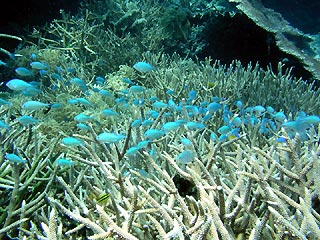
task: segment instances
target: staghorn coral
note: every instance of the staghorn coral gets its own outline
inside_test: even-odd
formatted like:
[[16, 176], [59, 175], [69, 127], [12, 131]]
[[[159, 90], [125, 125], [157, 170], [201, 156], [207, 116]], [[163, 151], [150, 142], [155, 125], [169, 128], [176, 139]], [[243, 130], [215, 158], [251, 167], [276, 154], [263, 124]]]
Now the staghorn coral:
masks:
[[[266, 71], [248, 66], [246, 70], [237, 62], [228, 67], [220, 66], [217, 61], [212, 67], [209, 62], [197, 63], [175, 56], [171, 58], [146, 54], [144, 58], [158, 63], [156, 71], [143, 74], [133, 74], [131, 79], [146, 88], [145, 92], [126, 95], [126, 104], [114, 104], [116, 97], [106, 98], [91, 90], [95, 85], [86, 80], [90, 94], [87, 98], [94, 106], [69, 105], [67, 99], [83, 96], [82, 93], [60, 82], [61, 87], [50, 93], [50, 86], [40, 86], [48, 95], [40, 95], [36, 98], [42, 101], [50, 99], [66, 105], [63, 111], [52, 109], [48, 113], [41, 112], [33, 113], [41, 122], [37, 126], [21, 127], [16, 121], [10, 122], [8, 117], [19, 112], [19, 106], [26, 100], [12, 101], [12, 106], [2, 106], [3, 116], [7, 116], [8, 129], [3, 129], [1, 143], [3, 153], [12, 151], [29, 160], [27, 165], [19, 165], [1, 160], [1, 184], [4, 208], [2, 212], [3, 224], [0, 233], [13, 237], [51, 239], [68, 238], [111, 239], [118, 237], [128, 239], [234, 239], [238, 238], [269, 239], [295, 236], [300, 239], [318, 239], [319, 214], [311, 203], [317, 202], [319, 183], [317, 172], [319, 168], [319, 137], [317, 129], [309, 128], [307, 141], [288, 137], [280, 124], [272, 135], [264, 135], [258, 132], [259, 126], [242, 123], [240, 136], [224, 141], [217, 141], [209, 136], [224, 124], [222, 112], [217, 111], [205, 125], [205, 129], [191, 130], [186, 125], [141, 145], [145, 138], [144, 132], [149, 128], [160, 129], [164, 123], [181, 119], [199, 121], [199, 116], [187, 114], [188, 93], [192, 88], [198, 92], [191, 104], [195, 106], [209, 100], [214, 96], [218, 96], [222, 105], [229, 105], [234, 114], [241, 116], [240, 110], [231, 106], [239, 98], [248, 106], [262, 99], [255, 94], [266, 94], [270, 88], [269, 97], [263, 97], [262, 105], [270, 104], [289, 113], [293, 103], [311, 113], [316, 112], [319, 103], [315, 100], [313, 106], [309, 106], [302, 100], [316, 98], [318, 94], [301, 81], [296, 80], [297, 85], [293, 88], [289, 72], [276, 75], [270, 70]], [[150, 126], [132, 127], [133, 120], [150, 118], [148, 112], [155, 107], [149, 97], [156, 96], [165, 103], [169, 100], [167, 89], [172, 89], [174, 102], [180, 101], [184, 110], [180, 112], [172, 108], [163, 108]], [[124, 134], [127, 138], [108, 145], [97, 140], [97, 135], [102, 132], [113, 132]], [[86, 123], [90, 130], [80, 130], [75, 127], [74, 116], [84, 111], [95, 119]], [[83, 145], [71, 147], [59, 143], [64, 136], [72, 136], [83, 141]], [[177, 161], [177, 157], [186, 148], [196, 154], [187, 165]], [[113, 118], [100, 116], [98, 112], [109, 107], [121, 114]], [[74, 165], [65, 166], [54, 163], [61, 157], [71, 159]], [[292, 93], [292, 99], [279, 100], [285, 90]], [[111, 194], [107, 202], [99, 202], [99, 194]], [[134, 100], [139, 98], [143, 94], [146, 102], [141, 105], [135, 105]], [[183, 145], [179, 140], [182, 136], [192, 141], [190, 146]], [[252, 95], [250, 87], [239, 92], [247, 83], [256, 88], [256, 93]], [[138, 145], [142, 146], [132, 156], [127, 150]], [[286, 139], [285, 143], [277, 142], [278, 135]], [[123, 90], [109, 90], [116, 96]], [[51, 85], [62, 80], [51, 79]], [[28, 196], [20, 189], [29, 189]], [[298, 92], [302, 101], [295, 100]], [[190, 189], [182, 189], [186, 182]], [[256, 80], [249, 83], [250, 78]]]
[[[181, 58], [176, 53], [171, 56], [149, 52], [143, 53], [131, 36], [119, 36], [110, 29], [105, 31], [89, 11], [83, 17], [70, 19], [66, 14], [62, 20], [54, 22], [49, 31], [53, 39], [35, 34], [37, 42], [34, 47], [18, 50], [24, 55], [19, 63], [29, 65], [30, 59], [29, 54], [34, 52], [42, 62], [47, 61], [49, 65], [47, 74], [37, 75], [40, 93], [28, 97], [20, 92], [3, 94], [10, 103], [0, 105], [1, 119], [6, 125], [0, 129], [0, 199], [1, 203], [0, 216], [0, 238], [41, 239], [277, 239], [283, 238], [298, 239], [319, 239], [320, 214], [316, 206], [319, 201], [319, 125], [318, 118], [312, 117], [313, 123], [305, 127], [302, 138], [297, 134], [287, 133], [283, 124], [301, 117], [320, 114], [319, 90], [315, 90], [300, 79], [291, 78], [290, 71], [283, 72], [281, 63], [276, 73], [250, 65], [244, 67], [237, 60], [228, 66], [206, 59], [203, 63]], [[30, 99], [50, 103], [50, 108], [34, 111], [27, 111], [21, 108], [22, 104]], [[137, 60], [143, 60], [155, 66], [154, 70], [144, 73], [136, 72], [131, 66]], [[36, 124], [24, 126], [17, 120], [27, 114], [39, 120]], [[6, 153], [14, 153], [27, 162], [25, 164], [13, 162], [6, 158]], [[73, 146], [63, 139], [72, 136], [78, 142]], [[131, 46], [137, 51], [132, 55], [124, 50]], [[84, 114], [88, 117], [79, 121], [74, 118], [80, 114]], [[133, 90], [131, 83], [125, 82], [123, 78], [130, 78], [137, 90]], [[109, 64], [99, 65], [101, 59], [105, 61], [111, 55]], [[104, 110], [112, 110], [116, 115], [103, 114]], [[103, 80], [96, 81], [97, 76], [106, 76]], [[105, 133], [103, 141], [96, 136]], [[101, 34], [98, 42], [93, 35]], [[265, 110], [269, 105], [274, 110]], [[282, 113], [280, 119], [276, 113]]]

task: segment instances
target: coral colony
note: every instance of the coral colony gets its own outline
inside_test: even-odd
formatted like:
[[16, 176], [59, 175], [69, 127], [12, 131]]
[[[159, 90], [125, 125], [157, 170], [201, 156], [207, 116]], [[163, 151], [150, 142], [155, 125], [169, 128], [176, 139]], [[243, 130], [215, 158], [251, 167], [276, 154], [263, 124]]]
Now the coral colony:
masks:
[[[228, 66], [207, 59], [202, 62], [181, 58], [177, 54], [170, 55], [139, 49], [131, 36], [118, 36], [110, 30], [104, 30], [97, 20], [100, 15], [87, 12], [85, 16], [75, 18], [64, 14], [63, 19], [54, 21], [48, 30], [52, 40], [37, 34], [39, 41], [31, 46], [22, 47], [15, 54], [21, 56], [2, 63], [1, 72], [12, 66], [14, 75], [4, 82], [0, 100], [1, 155], [0, 160], [0, 239], [249, 239], [320, 239], [320, 211], [319, 207], [320, 171], [319, 155], [320, 93], [302, 80], [293, 78], [288, 70], [284, 72], [282, 62], [278, 66], [278, 73], [255, 66], [243, 66], [237, 60]], [[128, 6], [138, 7], [133, 3], [123, 8], [127, 13], [122, 18], [133, 17]], [[135, 25], [150, 24], [148, 19], [135, 19]], [[156, 13], [159, 9], [146, 5]], [[134, 51], [123, 48], [136, 46]]]

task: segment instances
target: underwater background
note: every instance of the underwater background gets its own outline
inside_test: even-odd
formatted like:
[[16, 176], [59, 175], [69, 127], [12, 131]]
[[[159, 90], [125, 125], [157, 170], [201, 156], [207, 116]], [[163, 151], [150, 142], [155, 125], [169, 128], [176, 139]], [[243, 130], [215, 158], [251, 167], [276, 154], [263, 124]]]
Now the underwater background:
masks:
[[0, 23], [0, 239], [320, 239], [320, 175], [320, 149], [319, 145], [320, 113], [320, 30], [320, 1], [298, 1], [220, 0], [187, 1], [182, 0], [20, 1], [13, 0], [3, 7]]

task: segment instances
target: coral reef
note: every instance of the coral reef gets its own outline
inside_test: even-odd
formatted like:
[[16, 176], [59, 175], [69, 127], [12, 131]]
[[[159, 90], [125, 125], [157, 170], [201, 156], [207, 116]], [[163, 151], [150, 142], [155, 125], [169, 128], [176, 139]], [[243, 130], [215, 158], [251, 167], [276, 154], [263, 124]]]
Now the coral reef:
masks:
[[[6, 68], [24, 67], [31, 76], [23, 76], [24, 72], [14, 71], [14, 78], [5, 82], [6, 91], [0, 94], [0, 239], [257, 239], [320, 239], [319, 178], [320, 91], [301, 79], [292, 78], [290, 70], [283, 70], [283, 64], [279, 62], [277, 72], [261, 69], [258, 64], [243, 66], [238, 60], [227, 66], [210, 59], [195, 61], [175, 54], [167, 55], [162, 52], [164, 45], [156, 37], [154, 26], [172, 28], [173, 19], [168, 22], [146, 13], [161, 11], [161, 5], [154, 7], [151, 0], [144, 3], [128, 1], [99, 1], [98, 5], [88, 5], [82, 16], [73, 17], [62, 12], [62, 17], [44, 30], [34, 30], [27, 45], [14, 52], [18, 57], [9, 62]], [[180, 16], [186, 20], [179, 26], [181, 38], [188, 38], [189, 29], [186, 16]], [[135, 67], [137, 62], [149, 67], [140, 71]], [[129, 34], [139, 28], [143, 29], [139, 35]], [[110, 12], [102, 12], [106, 5], [110, 7]], [[174, 5], [181, 1], [166, 2]], [[179, 11], [173, 8], [167, 11]]]

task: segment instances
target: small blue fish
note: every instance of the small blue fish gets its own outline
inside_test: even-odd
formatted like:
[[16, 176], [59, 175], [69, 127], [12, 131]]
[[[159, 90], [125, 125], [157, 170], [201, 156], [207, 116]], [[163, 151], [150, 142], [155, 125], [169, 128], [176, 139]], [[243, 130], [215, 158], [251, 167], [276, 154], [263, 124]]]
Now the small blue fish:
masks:
[[37, 57], [38, 56], [34, 53], [31, 53], [30, 58], [32, 59], [36, 59]]
[[154, 119], [158, 117], [160, 113], [154, 110], [150, 110], [149, 112], [149, 116], [150, 114], [151, 118], [155, 118]]
[[243, 103], [239, 100], [235, 102], [236, 107], [241, 110], [242, 108], [243, 110]]
[[193, 152], [194, 151], [189, 150], [185, 150], [179, 154], [176, 159], [176, 161], [183, 164], [187, 164], [192, 162], [194, 160], [195, 156]]
[[191, 101], [195, 99], [197, 95], [197, 92], [196, 91], [192, 89], [193, 90], [190, 90], [188, 94], [188, 98], [187, 101]]
[[139, 152], [140, 148], [133, 146], [135, 147], [130, 147], [126, 152], [125, 154], [128, 156], [133, 156], [137, 154]]
[[126, 77], [122, 79], [124, 83], [131, 85], [134, 85], [134, 81], [133, 83], [129, 78]]
[[115, 116], [120, 115], [118, 113], [110, 109], [104, 109], [106, 110], [102, 110], [102, 115], [106, 117]]
[[72, 137], [67, 137], [63, 138], [61, 142], [63, 142], [61, 143], [67, 146], [79, 146], [84, 145], [84, 142], [82, 140]]
[[70, 99], [66, 102], [69, 104], [74, 105], [79, 103], [80, 102], [76, 99]]
[[59, 166], [73, 166], [74, 164], [74, 162], [72, 160], [63, 158], [59, 158], [61, 159], [57, 159], [55, 162], [56, 165]]
[[193, 122], [189, 122], [185, 123], [185, 125], [188, 129], [193, 130], [200, 130], [205, 128], [205, 125], [203, 123]]
[[141, 176], [146, 178], [150, 178], [150, 176], [148, 172], [143, 169], [139, 169], [138, 172]]
[[103, 89], [98, 92], [98, 93], [103, 96], [110, 97], [113, 95], [108, 91]]
[[50, 107], [50, 104], [44, 103], [37, 101], [28, 101], [22, 104], [22, 109], [31, 111], [35, 110], [39, 110], [41, 109]]
[[76, 115], [74, 118], [75, 121], [81, 123], [87, 122], [94, 119], [93, 118], [93, 117], [87, 115], [83, 113], [79, 113], [81, 114]]
[[219, 139], [220, 142], [224, 142], [230, 139], [228, 137], [226, 134], [222, 134], [219, 138]]
[[165, 103], [160, 101], [157, 101], [152, 104], [154, 108], [160, 109], [161, 108], [167, 108], [168, 106], [169, 105]]
[[93, 104], [91, 102], [84, 98], [77, 98], [75, 99], [79, 101], [79, 103], [80, 103], [87, 106], [93, 107]]
[[256, 114], [260, 115], [267, 110], [263, 107], [264, 106], [258, 105], [254, 107], [253, 106], [253, 110], [257, 113]]
[[169, 122], [165, 123], [162, 127], [162, 131], [163, 130], [167, 133], [171, 131], [172, 131], [176, 130], [180, 128], [181, 124], [180, 124], [176, 122]]
[[221, 127], [217, 130], [218, 132], [218, 133], [222, 134], [226, 134], [232, 129], [228, 126], [225, 125]]
[[6, 105], [11, 106], [12, 104], [12, 103], [5, 100], [1, 98], [0, 99], [0, 107], [2, 105]]
[[131, 127], [134, 128], [139, 127], [141, 125], [142, 121], [141, 119], [137, 119], [135, 120], [131, 123]]
[[91, 102], [84, 98], [80, 97], [81, 98], [75, 98], [74, 100], [78, 101], [76, 102], [82, 104], [83, 105], [90, 106], [88, 107], [93, 107], [94, 106]]
[[51, 108], [54, 109], [56, 109], [64, 107], [64, 105], [60, 103], [53, 103], [52, 105], [51, 103]]
[[130, 87], [129, 90], [130, 92], [137, 93], [145, 92], [145, 87], [136, 85], [134, 85]]
[[149, 140], [142, 140], [144, 141], [140, 141], [137, 145], [137, 146], [139, 149], [146, 148], [150, 142]]
[[286, 115], [282, 112], [280, 112], [282, 111], [278, 112], [272, 115], [273, 118], [277, 121], [282, 122], [286, 119], [287, 119]]
[[151, 141], [159, 138], [165, 135], [165, 132], [162, 130], [152, 129], [148, 129], [144, 134], [144, 135], [146, 139]]
[[31, 62], [30, 65], [32, 69], [40, 70], [44, 70], [48, 68], [48, 66], [40, 62], [36, 61], [35, 62]]
[[281, 143], [285, 143], [287, 141], [285, 137], [278, 137], [276, 140], [276, 142]]
[[198, 115], [199, 113], [199, 108], [197, 106], [191, 105], [186, 105], [185, 108], [187, 109], [189, 117], [190, 116]]
[[144, 98], [140, 98], [142, 99], [135, 99], [133, 102], [133, 104], [139, 106], [143, 106], [145, 101]]
[[13, 153], [6, 153], [5, 156], [6, 159], [12, 162], [17, 163], [26, 163], [27, 161], [23, 159], [19, 156]]
[[26, 68], [22, 67], [19, 67], [15, 69], [15, 71], [19, 76], [26, 77], [32, 76], [34, 75], [33, 72]]
[[211, 103], [207, 106], [207, 109], [210, 114], [211, 113], [217, 112], [218, 110], [222, 108], [222, 105], [218, 103], [214, 102], [213, 102]]
[[187, 147], [192, 146], [192, 143], [189, 139], [185, 138], [181, 138], [181, 140], [180, 140], [183, 145]]
[[145, 126], [149, 126], [153, 124], [155, 122], [153, 120], [147, 119], [145, 120], [140, 124], [145, 127]]
[[79, 129], [84, 130], [86, 131], [90, 129], [91, 128], [87, 125], [83, 123], [79, 123], [76, 125]]
[[20, 124], [24, 126], [38, 124], [39, 122], [39, 121], [31, 116], [25, 115], [22, 116], [17, 119]]
[[160, 99], [158, 97], [154, 96], [153, 96], [149, 98], [149, 101], [153, 102], [154, 101], [158, 101]]
[[50, 75], [53, 79], [61, 81], [62, 79], [63, 81], [63, 79], [60, 74], [56, 73], [53, 73]]
[[76, 78], [72, 78], [70, 81], [70, 83], [74, 84], [75, 85], [81, 86], [82, 85], [86, 85], [86, 82], [79, 78], [75, 77]]
[[99, 77], [95, 77], [97, 78], [95, 79], [97, 84], [102, 85], [104, 84], [105, 80], [103, 77], [97, 76]]
[[174, 90], [170, 89], [169, 88], [166, 92], [166, 94], [171, 95], [172, 95], [176, 92]]
[[96, 139], [97, 141], [105, 143], [116, 143], [124, 139], [125, 139], [126, 136], [121, 134], [113, 133], [104, 132], [100, 134], [96, 137]]
[[135, 69], [139, 72], [144, 73], [151, 71], [155, 69], [152, 65], [146, 62], [138, 62], [134, 64], [133, 67]]
[[82, 90], [84, 91], [88, 90], [88, 88], [86, 84], [86, 82], [79, 78], [76, 77], [72, 79], [71, 78], [70, 83], [71, 83], [77, 86]]
[[42, 69], [38, 71], [40, 72], [39, 73], [41, 77], [47, 76], [49, 72], [46, 70]]
[[28, 88], [34, 88], [32, 87], [34, 86], [29, 83], [23, 80], [19, 79], [13, 79], [9, 80], [6, 84], [7, 87], [12, 90], [17, 91], [22, 91]]
[[171, 97], [168, 101], [168, 105], [169, 107], [174, 109], [177, 105], [176, 104], [172, 98]]
[[24, 89], [26, 90], [21, 91], [21, 94], [25, 96], [32, 97], [38, 95], [40, 92], [41, 94], [41, 91], [35, 87], [33, 86], [31, 87]]
[[210, 138], [214, 143], [217, 139], [217, 137], [215, 133], [213, 131], [210, 135]]
[[232, 125], [236, 127], [237, 127], [241, 126], [242, 122], [241, 118], [239, 117], [235, 117], [232, 121]]

